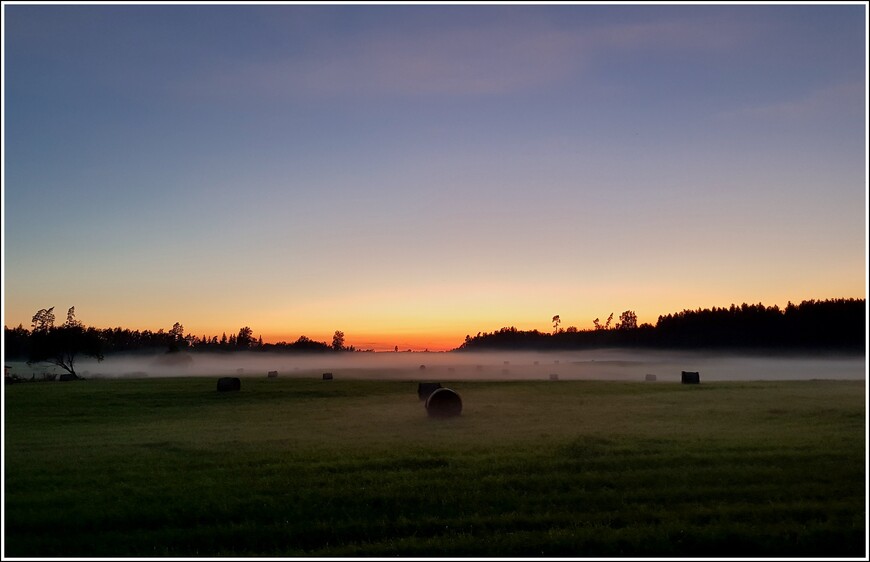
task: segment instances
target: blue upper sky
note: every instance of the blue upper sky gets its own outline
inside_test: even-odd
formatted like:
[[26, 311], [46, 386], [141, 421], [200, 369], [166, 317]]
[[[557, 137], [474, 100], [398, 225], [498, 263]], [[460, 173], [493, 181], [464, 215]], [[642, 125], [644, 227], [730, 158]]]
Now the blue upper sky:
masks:
[[592, 318], [632, 308], [644, 322], [681, 308], [866, 295], [866, 5], [469, 5], [443, 6], [169, 5], [4, 5], [5, 111], [4, 246], [4, 323], [27, 325], [38, 308], [74, 306], [87, 325], [169, 329], [176, 320], [198, 335], [249, 326], [269, 340], [347, 332], [349, 344], [391, 346], [382, 336], [402, 333], [410, 340], [454, 338], [507, 325], [544, 329], [556, 313], [567, 326], [590, 327]]

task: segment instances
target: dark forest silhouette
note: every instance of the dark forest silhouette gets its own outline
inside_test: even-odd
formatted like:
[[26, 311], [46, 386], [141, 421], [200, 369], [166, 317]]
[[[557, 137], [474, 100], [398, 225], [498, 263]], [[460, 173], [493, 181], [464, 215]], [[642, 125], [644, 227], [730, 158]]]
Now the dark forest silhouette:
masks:
[[[209, 337], [205, 336], [200, 337], [183, 334], [183, 326], [177, 322], [170, 331], [133, 330], [119, 327], [102, 329], [91, 327], [79, 329], [91, 337], [91, 341], [97, 340], [102, 354], [137, 352], [153, 353], [158, 352], [174, 353], [182, 351], [203, 352], [273, 351], [292, 352], [318, 352], [355, 351], [354, 346], [344, 347], [344, 334], [338, 331], [332, 345], [311, 339], [303, 335], [293, 342], [264, 343], [261, 336], [255, 340], [250, 327], [244, 327], [236, 334]], [[20, 325], [15, 328], [5, 328], [6, 357], [10, 359], [25, 359], [35, 362], [43, 362], [44, 349], [42, 334], [61, 334], [62, 327], [52, 327], [40, 330], [29, 330]]]
[[[797, 305], [790, 303], [785, 307], [743, 304], [720, 308], [688, 310], [659, 317], [656, 325], [637, 323], [637, 315], [631, 310], [624, 311], [615, 324], [612, 313], [603, 324], [596, 317], [593, 329], [560, 328], [561, 317], [553, 316], [553, 333], [520, 330], [512, 326], [467, 337], [455, 351], [516, 350], [576, 350], [602, 348], [637, 348], [783, 351], [794, 352], [837, 351], [855, 353], [865, 351], [867, 321], [865, 299], [806, 300]], [[250, 327], [242, 327], [237, 334], [214, 336], [185, 334], [182, 324], [176, 322], [169, 331], [132, 330], [119, 327], [101, 329], [86, 327], [75, 319], [73, 306], [64, 325], [54, 326], [53, 308], [40, 310], [34, 315], [31, 331], [23, 327], [5, 328], [6, 357], [36, 363], [49, 363], [62, 367], [75, 376], [74, 366], [77, 356], [88, 356], [100, 359], [107, 354], [125, 353], [230, 352], [282, 352], [331, 353], [356, 351], [353, 346], [344, 346], [345, 334], [337, 329], [331, 345], [302, 336], [293, 342], [264, 343], [261, 337], [255, 338]]]
[[593, 321], [595, 329], [579, 330], [574, 327], [560, 329], [554, 316], [554, 332], [526, 331], [508, 326], [494, 332], [467, 336], [459, 350], [574, 350], [612, 347], [623, 348], [721, 349], [802, 351], [864, 351], [867, 322], [865, 299], [805, 300], [797, 305], [790, 302], [783, 310], [777, 306], [767, 307], [760, 303], [709, 309], [688, 310], [659, 317], [656, 325], [646, 324], [637, 325], [637, 315], [631, 310], [623, 311], [619, 321], [611, 327], [613, 314], [603, 326], [597, 318]]

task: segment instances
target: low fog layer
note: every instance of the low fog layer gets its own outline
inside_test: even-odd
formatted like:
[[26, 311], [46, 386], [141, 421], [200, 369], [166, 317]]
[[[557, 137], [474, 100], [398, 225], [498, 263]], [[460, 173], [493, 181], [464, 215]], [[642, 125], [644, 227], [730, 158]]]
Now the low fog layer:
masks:
[[[655, 375], [657, 381], [680, 381], [681, 371], [698, 371], [702, 381], [795, 380], [824, 379], [865, 379], [867, 370], [866, 357], [854, 356], [805, 357], [801, 356], [751, 356], [735, 354], [664, 351], [593, 350], [588, 351], [549, 353], [521, 352], [436, 353], [333, 353], [311, 355], [254, 353], [213, 354], [181, 353], [176, 354], [111, 356], [100, 362], [83, 358], [76, 363], [76, 372], [86, 378], [133, 377], [212, 376], [266, 377], [269, 371], [277, 371], [279, 377], [321, 377], [322, 372], [332, 372], [335, 378], [417, 380], [547, 380], [554, 374], [561, 380], [601, 380], [642, 381], [648, 374]], [[18, 376], [63, 371], [47, 365], [28, 366], [23, 363], [7, 363]]]

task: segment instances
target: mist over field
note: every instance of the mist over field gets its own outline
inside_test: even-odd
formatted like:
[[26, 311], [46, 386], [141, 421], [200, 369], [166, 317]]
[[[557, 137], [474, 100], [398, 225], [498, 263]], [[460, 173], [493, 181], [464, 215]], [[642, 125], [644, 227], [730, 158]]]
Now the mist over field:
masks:
[[[607, 349], [570, 352], [417, 352], [379, 353], [365, 352], [333, 354], [239, 353], [228, 354], [188, 353], [150, 355], [113, 355], [100, 362], [90, 359], [80, 359], [76, 364], [76, 371], [85, 378], [211, 376], [265, 377], [269, 371], [277, 371], [279, 377], [320, 377], [322, 372], [332, 372], [336, 379], [438, 380], [543, 380], [557, 374], [559, 380], [602, 380], [631, 381], [644, 380], [646, 374], [656, 375], [656, 381], [680, 381], [681, 371], [698, 371], [702, 381], [799, 380], [819, 379], [858, 380], [866, 378], [867, 366], [866, 357], [841, 355], [809, 356], [768, 356], [728, 353]], [[24, 363], [7, 362], [15, 375], [28, 376], [32, 373], [62, 372], [59, 368], [40, 364], [29, 367]]]

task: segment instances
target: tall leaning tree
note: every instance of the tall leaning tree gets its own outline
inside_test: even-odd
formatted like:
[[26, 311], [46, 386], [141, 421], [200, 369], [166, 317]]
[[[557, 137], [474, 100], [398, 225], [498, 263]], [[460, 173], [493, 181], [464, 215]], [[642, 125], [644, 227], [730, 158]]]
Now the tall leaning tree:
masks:
[[54, 326], [53, 308], [39, 310], [33, 317], [30, 352], [27, 364], [45, 363], [57, 366], [65, 370], [74, 378], [79, 378], [75, 370], [76, 361], [81, 356], [96, 358], [99, 362], [103, 359], [102, 348], [102, 340], [98, 331], [93, 328], [85, 328], [83, 324], [75, 319], [75, 307], [71, 307], [68, 312], [66, 321], [60, 326]]

